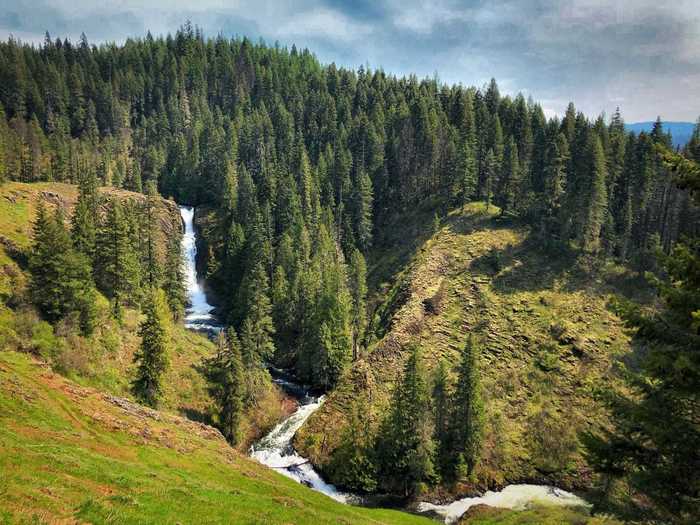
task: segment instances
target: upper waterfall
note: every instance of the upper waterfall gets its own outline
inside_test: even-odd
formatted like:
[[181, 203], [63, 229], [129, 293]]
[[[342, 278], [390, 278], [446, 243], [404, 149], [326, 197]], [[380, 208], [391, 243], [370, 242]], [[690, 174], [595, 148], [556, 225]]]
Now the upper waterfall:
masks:
[[214, 308], [208, 301], [202, 280], [198, 278], [196, 266], [196, 258], [197, 254], [196, 237], [194, 229], [194, 207], [179, 206], [181, 216], [185, 229], [182, 241], [183, 258], [185, 262], [185, 278], [188, 300], [188, 305], [185, 318], [185, 326], [192, 329], [212, 331], [218, 331], [220, 326], [213, 312]]

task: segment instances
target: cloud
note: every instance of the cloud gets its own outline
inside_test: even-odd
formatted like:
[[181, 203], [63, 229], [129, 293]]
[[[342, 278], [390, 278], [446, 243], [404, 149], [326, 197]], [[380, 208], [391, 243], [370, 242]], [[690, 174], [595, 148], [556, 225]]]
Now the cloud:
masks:
[[658, 113], [667, 120], [694, 120], [700, 112], [700, 99], [697, 94], [700, 71], [700, 16], [696, 0], [677, 0], [672, 3], [660, 3], [655, 0], [388, 0], [301, 0], [293, 2], [266, 0], [200, 0], [194, 3], [186, 0], [152, 0], [146, 8], [139, 0], [116, 0], [112, 2], [84, 0], [4, 0], [9, 5], [0, 12], [0, 38], [12, 34], [26, 40], [40, 42], [46, 29], [54, 36], [77, 38], [84, 30], [91, 42], [122, 41], [129, 36], [142, 36], [148, 28], [156, 35], [174, 31], [188, 18], [208, 34], [241, 35], [312, 49], [323, 62], [333, 62], [353, 68], [366, 63], [393, 73], [432, 76], [436, 71], [444, 82], [481, 86], [493, 76], [498, 79], [503, 92], [514, 94], [521, 91], [541, 102], [549, 114], [562, 114], [569, 100], [591, 117], [620, 105], [627, 121], [654, 119]]

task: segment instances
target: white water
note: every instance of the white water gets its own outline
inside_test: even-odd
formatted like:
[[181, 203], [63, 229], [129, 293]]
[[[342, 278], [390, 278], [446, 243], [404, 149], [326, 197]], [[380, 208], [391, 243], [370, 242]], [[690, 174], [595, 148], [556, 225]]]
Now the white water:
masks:
[[[355, 495], [341, 492], [334, 486], [325, 482], [313, 468], [307, 459], [299, 455], [291, 444], [296, 432], [304, 423], [324, 402], [324, 396], [317, 398], [304, 397], [294, 413], [275, 427], [272, 431], [251, 447], [250, 455], [259, 462], [342, 503], [348, 503], [359, 500]], [[442, 516], [447, 524], [456, 522], [463, 513], [474, 505], [481, 504], [517, 510], [522, 510], [533, 504], [591, 507], [585, 501], [572, 494], [553, 487], [530, 485], [509, 485], [499, 492], [488, 492], [480, 497], [465, 498], [446, 505], [435, 505], [424, 501], [418, 505], [419, 512], [434, 512]], [[221, 328], [212, 312], [213, 308], [208, 302], [201, 282], [198, 278], [196, 268], [196, 236], [193, 223], [194, 211], [192, 207], [180, 206], [180, 212], [185, 226], [182, 247], [185, 263], [185, 274], [188, 298], [190, 305], [186, 312], [185, 326], [192, 329], [217, 333]], [[302, 388], [283, 379], [275, 379], [276, 383], [294, 393], [301, 392]]]
[[519, 484], [507, 486], [499, 492], [487, 491], [483, 496], [465, 498], [446, 505], [439, 505], [423, 502], [418, 505], [419, 512], [433, 511], [445, 519], [445, 523], [450, 524], [455, 522], [471, 507], [479, 504], [483, 504], [495, 507], [517, 510], [523, 510], [535, 504], [550, 506], [579, 507], [592, 507], [587, 502], [575, 495], [554, 487], [535, 485]]
[[213, 308], [208, 302], [202, 283], [198, 278], [196, 268], [196, 257], [197, 253], [196, 238], [193, 221], [194, 217], [194, 207], [180, 206], [180, 212], [185, 228], [182, 244], [183, 255], [185, 262], [185, 276], [189, 305], [186, 312], [185, 321], [185, 327], [193, 329], [207, 331], [217, 331], [221, 329], [212, 313]]
[[290, 416], [279, 424], [267, 435], [251, 447], [250, 455], [259, 462], [336, 500], [343, 503], [348, 503], [350, 495], [338, 491], [336, 487], [325, 482], [313, 468], [307, 459], [299, 455], [292, 446], [292, 441], [296, 432], [303, 424], [322, 404], [325, 398], [322, 396], [316, 399], [312, 398], [307, 403], [303, 404]]

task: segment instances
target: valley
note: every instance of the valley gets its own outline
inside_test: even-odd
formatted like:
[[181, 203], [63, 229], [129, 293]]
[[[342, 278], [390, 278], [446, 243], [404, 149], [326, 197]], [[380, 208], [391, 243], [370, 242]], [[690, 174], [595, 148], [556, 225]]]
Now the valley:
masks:
[[[119, 34], [117, 41], [60, 38], [0, 39], [0, 523], [252, 523], [442, 523], [468, 525], [692, 525], [700, 519], [700, 137], [700, 125], [668, 123], [636, 110], [637, 126], [626, 123], [621, 110], [591, 114], [591, 96], [566, 104], [574, 84], [550, 80], [552, 96], [536, 100], [522, 79], [473, 76], [476, 86], [411, 73], [411, 52], [398, 73], [380, 66], [349, 67], [321, 59], [306, 47], [205, 31], [188, 20], [170, 33]], [[423, 20], [429, 27], [463, 20], [500, 21], [503, 16], [455, 5], [442, 10], [427, 6], [420, 17], [396, 19], [382, 48]], [[321, 8], [321, 19], [293, 18], [301, 34], [343, 25]], [[585, 10], [549, 6], [552, 18], [574, 24]], [[454, 70], [466, 71], [466, 57], [454, 51]], [[388, 11], [413, 11], [380, 3], [373, 19]], [[447, 42], [474, 28], [460, 25], [459, 35], [446, 31]], [[476, 53], [473, 63], [499, 69]], [[0, 32], [16, 19], [0, 16]], [[635, 104], [641, 92], [618, 97]]]

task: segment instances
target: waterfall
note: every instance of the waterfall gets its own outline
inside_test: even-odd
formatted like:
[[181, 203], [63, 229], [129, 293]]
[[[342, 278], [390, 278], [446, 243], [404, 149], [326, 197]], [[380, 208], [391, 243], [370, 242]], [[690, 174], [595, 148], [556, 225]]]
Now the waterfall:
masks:
[[185, 266], [185, 279], [188, 301], [185, 319], [185, 326], [191, 329], [212, 332], [218, 332], [221, 328], [213, 312], [213, 306], [209, 304], [202, 281], [198, 278], [196, 266], [197, 249], [196, 244], [196, 235], [194, 229], [194, 207], [179, 206], [181, 216], [185, 230], [182, 242], [182, 249]]
[[[274, 381], [289, 394], [299, 399], [300, 404], [296, 411], [281, 422], [250, 448], [250, 456], [265, 465], [313, 489], [325, 494], [339, 502], [361, 504], [363, 499], [355, 495], [339, 491], [335, 486], [324, 481], [307, 459], [299, 455], [294, 449], [292, 443], [295, 433], [313, 413], [321, 407], [326, 397], [311, 397], [302, 386], [282, 377]], [[481, 503], [496, 507], [522, 509], [534, 503], [580, 507], [591, 507], [585, 501], [574, 495], [554, 487], [530, 485], [511, 485], [498, 492], [487, 491], [482, 497], [465, 498], [445, 505], [439, 505], [423, 502], [418, 505], [419, 512], [431, 512], [442, 516], [446, 523], [454, 523], [470, 507]], [[182, 249], [185, 262], [185, 276], [189, 306], [186, 311], [185, 327], [214, 334], [222, 329], [213, 311], [214, 307], [208, 302], [202, 279], [198, 278], [196, 267], [196, 234], [194, 230], [194, 207], [179, 206], [185, 230], [182, 242]]]

